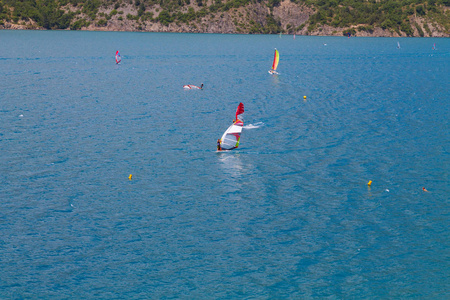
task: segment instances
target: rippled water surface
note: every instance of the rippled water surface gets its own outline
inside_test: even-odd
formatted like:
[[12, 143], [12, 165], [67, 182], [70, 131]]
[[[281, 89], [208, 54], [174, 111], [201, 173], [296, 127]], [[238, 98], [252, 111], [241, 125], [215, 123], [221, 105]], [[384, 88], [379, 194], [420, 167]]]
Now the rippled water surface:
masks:
[[[360, 38], [231, 35], [41, 31], [0, 31], [0, 298], [106, 298], [111, 299], [174, 298], [207, 299], [402, 298], [441, 299], [449, 297], [449, 153], [450, 39]], [[239, 101], [245, 104], [245, 126], [238, 151], [216, 153], [216, 140], [231, 123]], [[279, 76], [268, 75], [275, 47], [280, 51]], [[183, 84], [205, 85], [204, 90], [183, 90]], [[124, 60], [119, 66], [114, 63], [115, 50], [120, 51]]]

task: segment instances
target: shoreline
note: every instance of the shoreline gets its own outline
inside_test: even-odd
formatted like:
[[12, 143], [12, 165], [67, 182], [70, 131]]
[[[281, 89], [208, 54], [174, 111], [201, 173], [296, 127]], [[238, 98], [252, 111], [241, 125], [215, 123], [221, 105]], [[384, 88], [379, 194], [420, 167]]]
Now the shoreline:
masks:
[[[35, 15], [20, 10], [15, 17], [11, 10], [0, 21], [0, 29], [13, 30], [55, 30], [133, 32], [211, 33], [223, 34], [294, 34], [301, 36], [345, 36], [349, 35], [359, 37], [450, 37], [450, 23], [448, 19], [450, 8], [443, 7], [427, 10], [420, 6], [421, 10], [415, 10], [409, 6], [407, 14], [404, 10], [385, 11], [385, 6], [377, 7], [379, 15], [369, 18], [367, 14], [362, 17], [349, 19], [345, 22], [341, 20], [343, 12], [336, 8], [334, 13], [327, 9], [328, 16], [318, 7], [289, 0], [276, 0], [271, 4], [261, 1], [244, 3], [238, 2], [206, 0], [187, 1], [186, 5], [177, 4], [173, 7], [168, 7], [161, 4], [145, 4], [139, 1], [113, 4], [102, 0], [96, 5], [89, 7], [67, 4], [53, 11], [52, 19], [39, 17], [39, 7], [34, 8]], [[403, 20], [401, 22], [395, 18], [395, 13], [402, 15]], [[379, 19], [389, 17], [393, 19]]]
[[[203, 34], [212, 34], [247, 35], [268, 35], [297, 36], [302, 37], [306, 36], [319, 37], [347, 37], [341, 34], [318, 34], [310, 33], [306, 34], [298, 33], [251, 33], [229, 32], [213, 32], [205, 31], [207, 32], [187, 31], [172, 31], [168, 30], [160, 31], [131, 30], [125, 30], [106, 28], [80, 29], [81, 30], [61, 29], [30, 28], [25, 27], [27, 26], [18, 25], [13, 28], [5, 28], [5, 26], [0, 26], [0, 30], [15, 31], [51, 31], [94, 32], [125, 32], [130, 33], [134, 32], [149, 33], [180, 33]], [[351, 37], [388, 38], [449, 38], [449, 35], [442, 34], [430, 36], [408, 36], [389, 34], [356, 34], [351, 36]]]

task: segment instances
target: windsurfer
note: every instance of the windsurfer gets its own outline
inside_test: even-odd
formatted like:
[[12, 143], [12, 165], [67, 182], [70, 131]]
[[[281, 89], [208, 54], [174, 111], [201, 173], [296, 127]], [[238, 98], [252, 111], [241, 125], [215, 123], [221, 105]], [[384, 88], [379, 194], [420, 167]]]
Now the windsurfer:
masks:
[[220, 151], [222, 150], [221, 145], [221, 141], [219, 138], [217, 141], [217, 150]]

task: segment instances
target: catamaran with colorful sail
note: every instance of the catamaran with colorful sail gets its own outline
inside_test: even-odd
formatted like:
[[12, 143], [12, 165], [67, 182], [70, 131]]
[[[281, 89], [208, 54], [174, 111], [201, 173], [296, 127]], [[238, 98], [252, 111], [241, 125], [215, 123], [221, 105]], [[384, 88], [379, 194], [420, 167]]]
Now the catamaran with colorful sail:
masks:
[[279, 74], [276, 70], [278, 66], [279, 60], [279, 53], [277, 49], [275, 48], [274, 58], [272, 66], [272, 69], [268, 71], [270, 75], [271, 74], [277, 74], [277, 75]]
[[195, 85], [183, 85], [183, 88], [186, 89], [190, 90], [191, 89], [201, 89], [199, 90], [203, 89], [203, 82], [200, 87]]
[[119, 64], [120, 63], [122, 59], [120, 54], [119, 51], [116, 51], [115, 58], [116, 64]]
[[239, 104], [236, 111], [236, 115], [232, 125], [226, 130], [222, 136], [218, 141], [217, 149], [218, 151], [225, 150], [232, 150], [238, 148], [243, 127], [244, 123], [243, 122], [244, 104], [240, 103]]

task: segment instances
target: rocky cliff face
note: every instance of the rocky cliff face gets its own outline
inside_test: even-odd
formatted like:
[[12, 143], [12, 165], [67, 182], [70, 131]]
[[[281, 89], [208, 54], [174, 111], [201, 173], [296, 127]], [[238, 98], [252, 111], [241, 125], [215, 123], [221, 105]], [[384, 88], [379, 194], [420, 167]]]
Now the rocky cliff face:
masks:
[[[301, 34], [302, 31], [298, 28], [303, 25], [307, 22], [309, 18], [314, 12], [314, 10], [305, 6], [301, 6], [297, 5], [290, 1], [283, 1], [280, 5], [274, 8], [273, 14], [276, 19], [280, 20], [283, 30], [288, 31], [292, 31], [292, 33]], [[302, 32], [306, 32], [306, 28], [305, 30]]]
[[[385, 36], [389, 37], [406, 36], [403, 32], [390, 30], [374, 27], [369, 31], [361, 30], [361, 25], [355, 25], [345, 28], [338, 28], [325, 25], [317, 26], [312, 29], [308, 27], [308, 20], [315, 12], [313, 8], [286, 0], [271, 9], [262, 2], [254, 2], [242, 7], [206, 14], [202, 17], [196, 17], [187, 22], [176, 21], [162, 22], [157, 18], [163, 10], [158, 4], [148, 7], [145, 12], [151, 14], [151, 18], [132, 18], [138, 15], [138, 9], [134, 4], [124, 3], [113, 13], [114, 8], [112, 6], [101, 7], [97, 14], [97, 18], [93, 20], [75, 8], [70, 6], [63, 7], [66, 12], [77, 12], [76, 17], [72, 20], [72, 24], [78, 21], [82, 21], [81, 25], [76, 29], [94, 31], [130, 31], [163, 32], [212, 33], [224, 33], [228, 34], [239, 33], [247, 34], [256, 33], [276, 33], [280, 32], [292, 34], [304, 35], [341, 36], [345, 30], [352, 30], [353, 35], [360, 36]], [[449, 31], [434, 22], [430, 24], [424, 18], [412, 17], [411, 23], [415, 24], [413, 36], [438, 37], [449, 37]], [[6, 22], [0, 23], [0, 29], [42, 29], [34, 22], [30, 20], [16, 23]], [[203, 8], [194, 3], [182, 8], [182, 13], [187, 13], [189, 9], [197, 13]], [[204, 1], [204, 5], [208, 7], [212, 5], [214, 0]]]
[[[294, 33], [296, 29], [307, 21], [313, 10], [309, 8], [297, 5], [288, 0], [283, 2], [272, 11], [265, 5], [261, 3], [252, 3], [244, 7], [234, 8], [226, 12], [220, 12], [210, 15], [204, 17], [188, 23], [174, 22], [164, 25], [157, 21], [140, 21], [130, 20], [125, 17], [129, 14], [137, 15], [137, 10], [132, 4], [121, 8], [122, 14], [118, 14], [111, 17], [104, 26], [100, 26], [94, 22], [88, 26], [80, 28], [83, 30], [112, 31], [136, 31], [159, 32], [177, 32], [200, 33], [223, 33], [227, 34], [240, 33], [257, 33], [250, 30], [255, 26], [261, 28], [266, 26], [268, 22], [268, 15], [278, 22], [280, 29]], [[162, 10], [160, 7], [156, 6], [146, 12], [153, 13], [153, 19], [157, 18]], [[113, 8], [101, 9], [99, 13], [110, 14]], [[192, 3], [193, 10], [198, 12], [201, 8]], [[79, 15], [78, 19], [87, 18], [83, 15]]]

